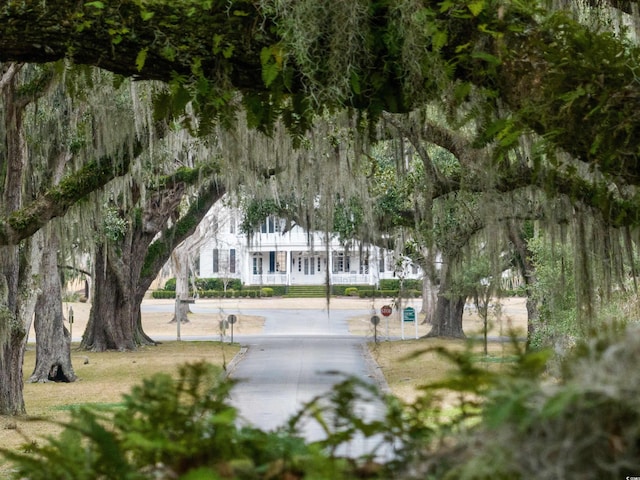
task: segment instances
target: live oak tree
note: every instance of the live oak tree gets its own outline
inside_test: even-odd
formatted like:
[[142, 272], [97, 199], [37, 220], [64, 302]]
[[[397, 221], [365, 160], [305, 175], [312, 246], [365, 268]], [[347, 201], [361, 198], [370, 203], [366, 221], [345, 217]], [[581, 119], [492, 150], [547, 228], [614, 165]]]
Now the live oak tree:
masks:
[[[217, 181], [216, 177], [204, 175], [205, 180], [194, 192], [195, 196], [188, 209], [181, 212], [179, 207], [189, 186], [195, 184], [202, 174], [202, 168], [184, 168], [162, 180], [162, 188], [155, 192], [149, 191], [145, 200], [136, 198], [127, 206], [107, 205], [105, 209], [108, 214], [108, 232], [98, 244], [96, 249], [95, 260], [94, 298], [88, 324], [81, 343], [82, 348], [95, 351], [114, 350], [134, 350], [141, 345], [156, 343], [143, 332], [139, 307], [146, 292], [175, 247], [193, 233], [199, 222], [213, 204], [225, 194], [225, 186]], [[140, 195], [135, 190], [140, 187], [133, 186], [133, 197]]]
[[[619, 227], [638, 224], [637, 195], [637, 86], [633, 69], [638, 48], [606, 31], [598, 33], [561, 13], [548, 14], [529, 2], [401, 1], [392, 6], [378, 1], [336, 2], [239, 1], [219, 3], [206, 1], [157, 2], [152, 5], [132, 0], [117, 3], [54, 1], [7, 2], [0, 13], [0, 59], [46, 62], [66, 57], [140, 79], [156, 79], [169, 83], [167, 93], [157, 96], [157, 115], [179, 117], [187, 107], [199, 117], [195, 129], [204, 135], [216, 121], [231, 123], [238, 110], [238, 91], [249, 123], [271, 132], [278, 117], [296, 134], [309, 130], [313, 114], [327, 108], [353, 107], [364, 113], [369, 125], [374, 125], [382, 111], [407, 112], [445, 94], [452, 109], [479, 91], [489, 100], [476, 117], [480, 143], [497, 142], [498, 160], [504, 159], [524, 131], [535, 131], [542, 140], [531, 156], [531, 174], [518, 179], [544, 180], [547, 189], [561, 192], [572, 170], [560, 170], [561, 175], [542, 176], [540, 166], [556, 162], [563, 151], [591, 172], [572, 184], [571, 197], [590, 198], [599, 208], [608, 223]], [[5, 213], [0, 226], [0, 241], [11, 245], [29, 236], [53, 217], [63, 213], [77, 200], [125, 171], [135, 149], [123, 149], [120, 154], [107, 156], [103, 161], [87, 165], [31, 204]], [[628, 9], [630, 2], [611, 2], [614, 7]], [[497, 107], [509, 114], [495, 117]]]
[[[42, 255], [43, 234], [36, 234], [21, 245], [4, 245], [0, 249], [0, 341], [0, 414], [13, 415], [24, 413], [25, 409], [22, 393], [23, 376], [22, 367], [27, 336], [34, 312], [36, 293], [40, 287], [38, 277]], [[22, 65], [12, 64], [3, 67], [0, 85], [0, 93], [2, 97], [2, 129], [4, 136], [0, 159], [1, 173], [3, 188], [0, 206], [3, 215], [8, 215], [22, 208], [24, 194], [23, 179], [28, 169], [28, 161], [23, 120], [26, 106], [34, 99], [28, 92], [20, 91]]]

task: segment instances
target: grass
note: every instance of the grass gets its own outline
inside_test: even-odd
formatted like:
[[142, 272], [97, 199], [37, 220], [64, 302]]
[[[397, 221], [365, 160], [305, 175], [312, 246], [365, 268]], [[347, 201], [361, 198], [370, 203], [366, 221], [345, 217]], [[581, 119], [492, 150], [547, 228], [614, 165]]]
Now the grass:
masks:
[[435, 351], [441, 348], [450, 351], [462, 351], [469, 346], [475, 354], [475, 359], [478, 365], [489, 370], [498, 370], [517, 358], [514, 355], [514, 346], [508, 342], [491, 342], [488, 346], [488, 356], [483, 355], [483, 342], [469, 342], [464, 340], [428, 338], [424, 339], [374, 343], [370, 342], [369, 346], [372, 356], [377, 363], [392, 393], [407, 403], [413, 402], [422, 392], [422, 387], [445, 379], [452, 371], [454, 367], [451, 362]]
[[[128, 393], [134, 385], [139, 384], [141, 380], [160, 372], [177, 373], [178, 365], [204, 360], [218, 366], [222, 369], [229, 364], [240, 348], [238, 344], [232, 344], [206, 341], [186, 342], [173, 342], [162, 343], [154, 347], [144, 347], [134, 352], [86, 352], [72, 351], [72, 361], [78, 380], [72, 383], [25, 383], [24, 390], [25, 403], [28, 415], [24, 417], [0, 417], [0, 444], [5, 448], [19, 449], [26, 444], [37, 442], [43, 437], [56, 434], [62, 429], [58, 424], [68, 419], [69, 411], [74, 407], [90, 405], [97, 406], [111, 406], [119, 404], [123, 394]], [[35, 348], [30, 348], [26, 351], [23, 371], [26, 379], [30, 375], [35, 364]], [[7, 468], [0, 456], [0, 479]]]
[[[72, 351], [72, 360], [79, 381], [66, 384], [47, 383], [37, 384], [25, 384], [24, 395], [28, 416], [19, 418], [0, 417], [0, 446], [17, 449], [44, 436], [54, 435], [61, 430], [58, 423], [66, 420], [72, 408], [85, 405], [104, 406], [117, 406], [124, 395], [143, 379], [159, 372], [177, 372], [177, 366], [185, 363], [205, 360], [222, 368], [231, 361], [239, 350], [239, 346], [216, 342], [173, 342], [163, 343], [155, 347], [146, 347], [134, 352], [111, 352], [99, 353]], [[392, 393], [408, 403], [413, 402], [421, 392], [421, 386], [444, 379], [452, 368], [451, 363], [434, 352], [434, 348], [445, 348], [451, 350], [463, 350], [468, 345], [464, 340], [430, 339], [387, 341], [379, 338], [378, 344], [371, 341], [369, 345], [372, 356], [377, 363]], [[478, 341], [473, 346], [479, 364], [488, 369], [499, 369], [514, 358], [512, 344], [496, 342], [489, 343], [489, 356], [484, 356], [482, 342]], [[350, 319], [350, 330], [352, 334], [368, 336], [373, 341], [373, 334], [368, 314]], [[24, 374], [27, 379], [35, 364], [35, 349], [31, 347], [25, 355]], [[247, 318], [242, 324], [247, 334], [261, 331], [262, 323], [254, 319], [256, 324], [252, 325]], [[478, 332], [477, 320], [469, 318], [464, 331]], [[0, 479], [8, 467], [0, 456]], [[405, 331], [408, 338], [414, 335], [414, 325]], [[396, 325], [389, 333], [398, 337], [400, 331]], [[158, 325], [166, 326], [167, 318], [158, 318]], [[426, 334], [428, 326], [419, 325], [421, 335]], [[185, 328], [194, 328], [198, 318], [194, 318], [191, 326]], [[503, 334], [503, 329], [497, 330], [493, 334]]]

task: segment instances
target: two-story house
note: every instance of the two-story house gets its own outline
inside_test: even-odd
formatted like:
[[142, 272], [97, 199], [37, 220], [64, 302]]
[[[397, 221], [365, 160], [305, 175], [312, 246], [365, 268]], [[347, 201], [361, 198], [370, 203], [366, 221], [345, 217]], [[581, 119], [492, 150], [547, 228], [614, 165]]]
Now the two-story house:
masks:
[[[249, 237], [239, 229], [240, 211], [226, 207], [219, 210], [212, 228], [213, 234], [201, 245], [199, 257], [199, 276], [205, 278], [215, 278], [240, 279], [244, 285], [322, 285], [326, 283], [328, 273], [330, 285], [344, 284], [377, 286], [380, 279], [397, 278], [400, 274], [404, 278], [421, 279], [422, 270], [406, 261], [398, 262], [394, 252], [369, 245], [362, 245], [354, 241], [349, 249], [333, 237], [326, 242], [325, 232], [308, 232], [297, 225], [285, 232], [285, 221], [271, 216], [262, 225], [259, 231]], [[397, 264], [405, 265], [402, 272], [397, 271]]]

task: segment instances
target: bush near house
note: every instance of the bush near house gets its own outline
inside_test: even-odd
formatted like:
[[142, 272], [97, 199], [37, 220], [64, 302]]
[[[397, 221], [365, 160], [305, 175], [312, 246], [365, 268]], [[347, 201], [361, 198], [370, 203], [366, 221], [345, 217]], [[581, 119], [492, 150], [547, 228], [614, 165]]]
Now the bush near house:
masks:
[[[241, 280], [237, 279], [230, 279], [226, 280], [226, 290], [225, 287], [225, 279], [217, 278], [197, 278], [194, 282], [198, 291], [216, 290], [220, 290], [222, 291], [231, 289], [234, 290], [241, 290], [243, 287]], [[170, 278], [165, 282], [164, 290], [171, 291], [176, 291], [176, 278]]]
[[[400, 290], [400, 279], [383, 279], [379, 281], [379, 290]], [[422, 280], [409, 279], [405, 279], [402, 284], [404, 290], [415, 290], [422, 291], [423, 284]]]
[[348, 294], [346, 291], [349, 289], [355, 288], [357, 291], [366, 290], [370, 290], [372, 287], [369, 285], [355, 285], [331, 285], [331, 291], [332, 295], [339, 296], [347, 296]]
[[360, 298], [393, 298], [398, 296], [398, 290], [393, 290], [371, 289], [372, 288], [365, 290], [360, 290], [358, 294]]
[[[228, 288], [227, 291], [215, 289], [198, 290], [197, 297], [205, 299], [226, 298], [254, 298], [280, 296], [284, 295], [286, 286], [274, 286], [269, 288], [251, 287], [236, 289]], [[174, 299], [176, 295], [175, 290], [166, 289], [150, 292], [153, 299]]]
[[[199, 291], [210, 290], [241, 290], [243, 287], [241, 280], [237, 279], [206, 278], [197, 278], [195, 281], [196, 286]], [[226, 283], [226, 289], [225, 286], [225, 281]]]
[[171, 299], [175, 298], [176, 292], [175, 294], [175, 290], [156, 290], [151, 293], [152, 298], [157, 299]]

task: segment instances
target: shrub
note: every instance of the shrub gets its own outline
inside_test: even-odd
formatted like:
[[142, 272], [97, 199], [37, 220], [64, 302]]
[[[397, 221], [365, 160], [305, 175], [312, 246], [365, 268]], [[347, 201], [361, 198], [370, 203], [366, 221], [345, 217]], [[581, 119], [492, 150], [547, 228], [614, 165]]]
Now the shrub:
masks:
[[168, 299], [175, 298], [176, 292], [175, 294], [175, 289], [174, 291], [168, 290], [156, 290], [151, 293], [153, 299]]
[[[198, 290], [214, 290], [225, 291], [225, 279], [217, 278], [198, 278], [194, 281]], [[239, 279], [226, 279], [227, 286], [227, 290], [242, 290], [242, 284]]]
[[379, 289], [382, 290], [399, 290], [400, 286], [400, 280], [398, 279], [383, 279], [379, 281]]
[[176, 289], [176, 280], [175, 278], [171, 278], [167, 280], [164, 287], [164, 290], [175, 291]]
[[348, 296], [358, 296], [358, 288], [354, 287], [349, 287], [345, 289], [345, 295]]
[[263, 287], [260, 291], [260, 295], [263, 297], [272, 297], [274, 293], [274, 292], [273, 288], [267, 287]]
[[[376, 435], [392, 441], [401, 419], [400, 410], [390, 411], [386, 422], [361, 420], [354, 416], [358, 406], [370, 402], [382, 402], [379, 393], [367, 382], [350, 379], [337, 384], [332, 393], [309, 403], [282, 428], [269, 432], [238, 426], [236, 410], [229, 400], [234, 382], [222, 379], [219, 370], [203, 362], [180, 366], [177, 379], [169, 374], [157, 374], [132, 389], [119, 407], [82, 408], [71, 410], [71, 419], [57, 439], [52, 437], [31, 445], [28, 453], [0, 450], [14, 465], [13, 478], [27, 478], [31, 480], [68, 479], [118, 479], [141, 480], [170, 479], [292, 479], [299, 478], [344, 480], [358, 478], [384, 479], [397, 478], [394, 471], [368, 461], [348, 461], [332, 453], [352, 439], [353, 435]], [[321, 441], [306, 443], [298, 432], [312, 417], [325, 427], [326, 438]]]
[[[400, 279], [383, 279], [379, 281], [379, 286], [380, 290], [400, 290]], [[423, 284], [422, 280], [410, 279], [405, 279], [402, 283], [402, 287], [404, 291], [416, 290], [421, 292]]]

